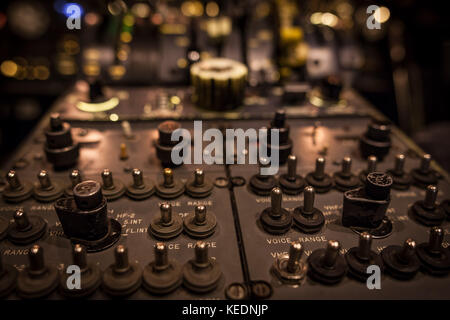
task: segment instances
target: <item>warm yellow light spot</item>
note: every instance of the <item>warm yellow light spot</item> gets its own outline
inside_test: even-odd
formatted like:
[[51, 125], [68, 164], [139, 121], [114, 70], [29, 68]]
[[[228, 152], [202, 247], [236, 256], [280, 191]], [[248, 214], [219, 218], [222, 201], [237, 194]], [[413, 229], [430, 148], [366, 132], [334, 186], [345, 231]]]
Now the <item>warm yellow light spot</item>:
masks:
[[180, 104], [181, 100], [178, 96], [173, 96], [170, 98], [170, 102], [175, 105], [176, 105]]
[[111, 77], [112, 78], [115, 80], [122, 78], [126, 71], [125, 67], [122, 65], [111, 65], [108, 70]]
[[117, 58], [121, 61], [126, 61], [128, 58], [128, 52], [126, 50], [122, 49], [120, 49], [117, 53]]
[[390, 12], [388, 8], [386, 7], [379, 7], [374, 13], [374, 17], [376, 21], [380, 23], [384, 23], [389, 20], [390, 16]]
[[181, 7], [182, 14], [189, 17], [194, 16], [199, 16], [203, 15], [203, 6], [201, 2], [199, 1], [184, 1]]
[[10, 60], [4, 60], [0, 66], [1, 73], [5, 76], [10, 77], [14, 77], [16, 74], [18, 70], [18, 67], [16, 63]]
[[65, 42], [64, 40], [63, 47], [65, 52], [70, 55], [74, 55], [79, 53], [80, 49], [78, 42], [74, 40], [66, 40]]
[[321, 20], [322, 24], [332, 27], [336, 26], [338, 22], [338, 17], [333, 14], [328, 12], [323, 14], [322, 13]]
[[[119, 104], [119, 100], [116, 96], [104, 102], [98, 103], [91, 103], [79, 101], [76, 105], [77, 108], [82, 111], [95, 113], [96, 112], [102, 112], [110, 110], [114, 108]], [[116, 121], [118, 120], [118, 116], [116, 115], [117, 116], [117, 120]]]
[[181, 58], [177, 60], [177, 66], [182, 69], [186, 68], [188, 63], [186, 59], [182, 58]]
[[83, 66], [83, 72], [87, 75], [92, 76], [96, 76], [100, 74], [100, 68], [99, 64], [95, 62], [96, 63], [92, 62], [94, 63], [88, 63]]
[[320, 12], [317, 12], [313, 13], [310, 17], [310, 22], [313, 24], [320, 24], [322, 21], [322, 13]]
[[115, 121], [114, 122], [119, 120], [119, 116], [117, 114], [113, 113], [114, 114], [111, 114], [109, 118], [110, 118], [111, 121]]
[[190, 42], [188, 37], [182, 36], [175, 38], [175, 44], [180, 47], [186, 47], [188, 46]]
[[134, 25], [135, 20], [133, 16], [134, 15], [128, 14], [124, 16], [123, 20], [123, 24], [128, 27], [130, 27]]
[[39, 65], [35, 67], [33, 71], [34, 71], [34, 77], [39, 80], [46, 80], [49, 78], [50, 74], [50, 72], [47, 66], [41, 65]]
[[210, 17], [216, 17], [219, 13], [219, 7], [217, 3], [213, 1], [212, 2], [208, 2], [206, 6], [206, 14]]
[[100, 56], [100, 51], [96, 49], [90, 48], [89, 48], [85, 50], [84, 49], [83, 54], [85, 59], [88, 60], [98, 60]]
[[120, 37], [121, 41], [127, 43], [131, 42], [132, 38], [132, 35], [128, 32], [122, 32], [120, 35]]
[[133, 13], [135, 15], [140, 18], [146, 18], [149, 16], [150, 12], [150, 8], [148, 4], [144, 3], [137, 3], [132, 6], [131, 10]]

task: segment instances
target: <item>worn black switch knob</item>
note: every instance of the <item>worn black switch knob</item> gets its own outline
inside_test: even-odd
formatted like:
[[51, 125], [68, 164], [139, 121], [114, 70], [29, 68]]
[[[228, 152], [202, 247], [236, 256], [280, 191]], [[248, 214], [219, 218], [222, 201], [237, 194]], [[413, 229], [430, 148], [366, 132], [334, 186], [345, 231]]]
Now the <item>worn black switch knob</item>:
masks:
[[416, 251], [419, 258], [422, 264], [424, 270], [432, 275], [440, 276], [448, 274], [450, 271], [450, 250], [445, 249], [442, 245], [444, 237], [444, 230], [440, 227], [433, 227], [430, 231], [429, 242], [425, 243], [419, 244]]
[[[158, 158], [163, 166], [172, 168], [178, 165], [173, 163], [171, 155], [173, 150], [180, 141], [173, 141], [171, 140], [173, 132], [181, 128], [181, 123], [169, 120], [161, 123], [158, 127], [159, 138], [153, 142], [156, 149], [156, 153]], [[177, 151], [176, 149], [176, 153], [183, 157], [183, 151], [181, 150]]]
[[168, 249], [164, 243], [158, 242], [154, 247], [154, 261], [150, 262], [144, 269], [142, 279], [143, 277], [143, 287], [151, 293], [160, 295], [170, 293], [179, 287], [182, 282], [182, 274], [180, 265], [174, 260], [168, 258]]
[[305, 186], [305, 180], [301, 176], [297, 174], [297, 157], [293, 155], [289, 155], [287, 161], [287, 165], [288, 169], [287, 173], [281, 175], [279, 179], [279, 183], [281, 188], [284, 193], [292, 195], [298, 194], [302, 192]]
[[304, 205], [298, 207], [294, 210], [293, 217], [294, 225], [301, 231], [305, 233], [314, 233], [320, 231], [324, 224], [325, 220], [324, 216], [321, 210], [314, 207], [315, 191], [313, 187], [307, 186], [304, 190]]
[[196, 293], [205, 293], [214, 290], [217, 286], [222, 276], [222, 272], [216, 260], [209, 257], [207, 244], [202, 241], [197, 241], [195, 248], [195, 258], [186, 263], [183, 268], [183, 283], [186, 288]]
[[362, 157], [366, 158], [373, 155], [382, 160], [389, 152], [391, 145], [391, 140], [390, 136], [391, 128], [388, 123], [382, 122], [372, 121], [368, 126], [367, 130], [361, 138], [360, 141], [360, 149]]
[[360, 183], [359, 178], [352, 173], [351, 169], [352, 163], [352, 159], [348, 156], [343, 158], [342, 163], [342, 167], [340, 171], [335, 172], [333, 176], [335, 184], [336, 189], [343, 192], [349, 190], [353, 189], [358, 187]]
[[6, 175], [6, 179], [8, 184], [3, 192], [3, 197], [7, 202], [18, 203], [23, 201], [27, 199], [32, 195], [33, 191], [33, 187], [31, 183], [27, 181], [21, 181], [16, 171], [11, 169]]
[[438, 181], [438, 176], [437, 172], [430, 167], [432, 158], [430, 154], [425, 154], [422, 158], [419, 167], [411, 171], [411, 175], [416, 186], [426, 189], [428, 185], [437, 185]]
[[256, 194], [261, 196], [265, 196], [269, 195], [272, 189], [276, 186], [276, 182], [275, 178], [271, 175], [264, 175], [261, 173], [261, 169], [270, 165], [269, 158], [262, 157], [258, 159], [259, 166], [258, 173], [254, 175], [250, 178], [249, 185], [250, 189]]
[[38, 245], [33, 245], [28, 252], [29, 265], [23, 270], [20, 273], [17, 280], [17, 292], [19, 296], [25, 299], [34, 299], [46, 297], [56, 289], [58, 285], [58, 270], [54, 267], [45, 265], [43, 248]]
[[402, 154], [398, 154], [395, 159], [395, 164], [394, 168], [390, 169], [387, 171], [391, 176], [393, 180], [393, 183], [392, 188], [399, 190], [405, 190], [409, 189], [412, 179], [410, 175], [404, 171], [404, 166], [406, 157]]
[[68, 123], [61, 120], [60, 115], [55, 113], [50, 116], [50, 123], [49, 127], [45, 133], [46, 139], [46, 143], [44, 149], [47, 159], [51, 163], [57, 168], [64, 168], [73, 166], [77, 162], [79, 155], [79, 144], [73, 142], [71, 132], [71, 127]]
[[427, 186], [425, 198], [426, 199], [417, 201], [411, 206], [409, 211], [412, 217], [417, 221], [422, 224], [426, 226], [437, 226], [441, 224], [445, 220], [446, 216], [444, 209], [436, 204], [436, 200], [438, 192], [438, 188], [433, 185]]
[[345, 260], [339, 252], [341, 247], [339, 242], [334, 240], [329, 240], [325, 249], [315, 249], [307, 259], [309, 268], [308, 275], [313, 280], [326, 284], [335, 284], [340, 282], [347, 272], [347, 266]]
[[102, 182], [102, 192], [106, 199], [110, 201], [120, 198], [125, 192], [125, 186], [123, 182], [121, 180], [114, 178], [112, 172], [108, 169], [104, 169], [101, 174]]
[[102, 289], [108, 294], [114, 297], [125, 297], [135, 292], [140, 286], [142, 281], [141, 280], [142, 270], [137, 262], [130, 262], [128, 256], [128, 249], [122, 245], [118, 245], [115, 249], [114, 253], [115, 259], [115, 263], [109, 266], [104, 272], [102, 278]]
[[121, 231], [121, 226], [119, 222], [107, 217], [107, 203], [105, 198], [102, 194], [102, 189], [98, 182], [91, 180], [86, 180], [76, 185], [73, 191], [74, 197], [70, 197], [59, 199], [55, 204], [55, 209], [65, 234], [68, 237], [75, 243], [80, 243], [84, 245], [89, 252], [97, 251], [105, 249], [111, 246], [119, 239]]
[[264, 230], [269, 233], [276, 234], [282, 234], [287, 232], [290, 228], [292, 224], [292, 216], [287, 210], [282, 207], [282, 192], [280, 188], [276, 187], [271, 190], [271, 206], [263, 210], [260, 216], [259, 220]]
[[186, 193], [190, 196], [196, 198], [203, 198], [208, 196], [212, 193], [213, 189], [213, 184], [205, 175], [204, 171], [201, 169], [196, 169], [194, 172], [194, 177], [187, 181], [186, 186]]
[[13, 292], [16, 287], [16, 283], [18, 275], [18, 271], [17, 270], [14, 266], [7, 264], [3, 263], [2, 252], [0, 252], [0, 298], [4, 298], [8, 296], [9, 294]]
[[153, 217], [152, 221], [148, 229], [150, 234], [154, 236], [155, 238], [167, 240], [168, 239], [174, 238], [182, 232], [183, 228], [183, 223], [181, 217], [178, 215], [172, 215], [172, 206], [168, 203], [162, 203], [160, 206], [160, 215]]
[[46, 232], [47, 228], [47, 224], [44, 219], [39, 216], [35, 215], [28, 216], [26, 212], [22, 209], [15, 210], [14, 218], [14, 222], [10, 227], [9, 231], [8, 238], [12, 243], [19, 245], [24, 245], [32, 243], [44, 236]]
[[37, 174], [38, 182], [34, 187], [34, 196], [38, 201], [45, 202], [49, 202], [53, 201], [57, 199], [63, 195], [64, 191], [63, 183], [58, 179], [51, 179], [48, 172], [46, 170], [42, 170]]
[[73, 261], [73, 265], [78, 266], [80, 270], [80, 287], [70, 287], [71, 283], [68, 279], [72, 273], [66, 269], [63, 272], [60, 279], [60, 287], [63, 295], [69, 298], [82, 298], [87, 297], [94, 293], [101, 284], [101, 272], [97, 264], [87, 262], [87, 252], [85, 247], [79, 244], [74, 244], [72, 253]]
[[360, 234], [358, 247], [354, 247], [348, 250], [345, 256], [348, 267], [349, 274], [355, 279], [360, 281], [365, 282], [370, 274], [367, 273], [367, 268], [372, 265], [378, 265], [381, 271], [383, 270], [383, 265], [381, 257], [375, 252], [371, 250], [372, 240], [372, 236], [368, 232], [364, 232]]
[[169, 168], [165, 168], [163, 172], [163, 181], [159, 182], [156, 186], [156, 194], [160, 197], [164, 199], [172, 199], [177, 197], [184, 193], [185, 187], [183, 183], [179, 180], [174, 177], [173, 170]]
[[277, 276], [281, 282], [288, 283], [300, 283], [306, 274], [307, 268], [306, 264], [300, 260], [304, 250], [303, 246], [298, 242], [292, 242], [290, 246], [289, 253], [288, 255], [283, 255], [276, 258], [271, 270], [275, 276]]
[[195, 207], [195, 211], [186, 216], [184, 220], [184, 228], [186, 233], [190, 236], [194, 238], [205, 238], [211, 236], [215, 231], [217, 223], [216, 220], [216, 216], [212, 213], [207, 211], [206, 207], [202, 205]]
[[[279, 156], [279, 163], [282, 164], [286, 163], [288, 157], [291, 153], [293, 144], [291, 139], [289, 137], [290, 127], [286, 123], [286, 115], [284, 110], [277, 110], [272, 121], [270, 123], [269, 129], [267, 135], [268, 142], [267, 140], [268, 155], [271, 156], [273, 152], [278, 152]], [[279, 130], [279, 137], [278, 146], [271, 142], [271, 130]]]
[[126, 194], [132, 199], [137, 200], [142, 200], [147, 198], [151, 196], [155, 191], [154, 184], [150, 179], [144, 177], [142, 170], [138, 169], [133, 169], [132, 176], [133, 182], [127, 186]]
[[332, 185], [332, 179], [329, 175], [325, 173], [325, 167], [326, 161], [324, 157], [320, 157], [316, 159], [315, 171], [308, 173], [305, 178], [307, 183], [315, 188], [317, 193], [323, 193], [327, 192], [331, 189]]
[[405, 280], [413, 278], [419, 270], [421, 265], [419, 260], [416, 254], [416, 243], [413, 239], [408, 239], [404, 242], [403, 246], [393, 245], [384, 248], [381, 254], [382, 259], [387, 272], [393, 277], [401, 280]]

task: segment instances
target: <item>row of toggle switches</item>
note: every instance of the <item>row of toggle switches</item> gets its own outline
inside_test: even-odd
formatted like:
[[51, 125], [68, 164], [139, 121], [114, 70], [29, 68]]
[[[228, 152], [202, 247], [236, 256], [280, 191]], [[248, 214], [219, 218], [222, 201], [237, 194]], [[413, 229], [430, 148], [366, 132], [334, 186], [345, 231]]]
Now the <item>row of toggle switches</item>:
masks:
[[219, 263], [213, 258], [208, 255], [208, 247], [206, 243], [198, 240], [194, 249], [195, 253], [194, 258], [189, 260], [182, 266], [175, 260], [169, 258], [167, 246], [163, 243], [156, 243], [154, 247], [154, 259], [142, 269], [137, 261], [129, 261], [127, 248], [121, 244], [114, 249], [115, 262], [102, 272], [97, 264], [88, 262], [86, 248], [79, 244], [74, 244], [72, 254], [74, 264], [66, 266], [60, 273], [55, 266], [46, 265], [44, 257], [44, 249], [38, 245], [33, 245], [28, 252], [29, 264], [19, 272], [11, 265], [2, 262], [0, 254], [0, 298], [5, 298], [15, 291], [20, 298], [27, 299], [44, 298], [52, 293], [57, 289], [62, 296], [68, 298], [84, 298], [90, 296], [100, 287], [107, 294], [114, 297], [123, 297], [131, 295], [142, 286], [148, 292], [155, 295], [163, 295], [174, 291], [182, 284], [190, 291], [197, 293], [206, 293], [215, 289], [223, 277]]
[[[185, 193], [191, 197], [196, 198], [204, 198], [210, 195], [213, 189], [213, 183], [205, 176], [204, 171], [200, 169], [196, 169], [193, 177], [184, 183], [174, 177], [173, 169], [165, 168], [163, 171], [163, 180], [155, 184], [152, 180], [144, 176], [143, 171], [139, 169], [133, 169], [131, 173], [132, 178], [132, 182], [126, 185], [119, 179], [113, 178], [112, 172], [108, 169], [103, 170], [101, 174], [102, 184], [102, 191], [107, 200], [115, 200], [125, 194], [132, 199], [137, 200], [141, 200], [151, 197], [155, 192], [160, 198], [167, 199], [173, 199]], [[24, 201], [32, 196], [37, 200], [41, 202], [51, 202], [65, 195], [68, 196], [73, 196], [73, 188], [83, 180], [79, 170], [73, 170], [69, 176], [71, 183], [67, 185], [57, 178], [51, 179], [49, 174], [46, 170], [42, 170], [37, 174], [38, 182], [33, 185], [30, 181], [22, 181], [15, 170], [10, 170], [6, 176], [8, 184], [3, 193], [3, 197], [7, 202], [18, 203]]]

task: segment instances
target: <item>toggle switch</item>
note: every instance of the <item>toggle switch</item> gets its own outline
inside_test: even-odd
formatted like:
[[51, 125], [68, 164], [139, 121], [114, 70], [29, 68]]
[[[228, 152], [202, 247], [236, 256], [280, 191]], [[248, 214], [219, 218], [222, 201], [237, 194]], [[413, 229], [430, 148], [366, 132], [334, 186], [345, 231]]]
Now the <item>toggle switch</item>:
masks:
[[45, 264], [43, 248], [38, 245], [33, 245], [28, 252], [29, 265], [25, 267], [25, 269], [20, 272], [17, 281], [17, 292], [20, 297], [26, 299], [34, 299], [43, 298], [51, 294], [58, 286], [59, 273], [56, 267], [49, 266]]
[[184, 184], [180, 180], [175, 178], [174, 175], [173, 170], [169, 168], [165, 168], [163, 171], [163, 180], [156, 185], [156, 193], [160, 198], [167, 199], [172, 199], [176, 198], [184, 193], [185, 189]]
[[432, 159], [431, 155], [425, 153], [421, 159], [419, 167], [411, 171], [411, 175], [413, 179], [415, 185], [421, 188], [426, 189], [430, 185], [437, 185], [438, 181], [438, 176], [437, 172], [430, 168]]
[[213, 184], [205, 175], [204, 171], [201, 169], [196, 169], [194, 172], [194, 177], [186, 182], [186, 194], [194, 198], [204, 198], [208, 196], [212, 193], [213, 189]]
[[395, 245], [388, 246], [382, 250], [381, 255], [387, 273], [388, 273], [393, 277], [401, 280], [405, 280], [412, 279], [416, 275], [419, 270], [421, 265], [416, 253], [416, 242], [409, 238], [404, 242], [403, 246]]
[[279, 179], [279, 183], [283, 193], [287, 194], [292, 195], [300, 194], [303, 190], [305, 186], [305, 180], [301, 176], [297, 174], [297, 157], [294, 155], [289, 155], [287, 161], [287, 173], [281, 175]]
[[261, 169], [270, 166], [270, 162], [268, 158], [260, 157], [258, 162], [259, 166], [258, 173], [254, 175], [250, 178], [249, 185], [250, 189], [256, 194], [261, 196], [265, 196], [269, 195], [272, 189], [276, 187], [276, 181], [273, 175], [265, 175], [261, 174]]
[[14, 221], [11, 225], [9, 230], [8, 237], [9, 241], [17, 245], [24, 245], [32, 243], [43, 237], [45, 235], [47, 228], [47, 224], [45, 220], [39, 216], [33, 215], [28, 216], [26, 212], [22, 209], [17, 209], [13, 215]]
[[438, 188], [433, 185], [427, 186], [425, 198], [426, 199], [417, 201], [410, 207], [409, 212], [412, 217], [418, 222], [423, 225], [428, 226], [436, 226], [440, 225], [444, 221], [446, 217], [446, 213], [442, 207], [437, 205], [436, 200], [438, 192]]
[[64, 193], [64, 189], [62, 181], [58, 179], [51, 179], [47, 170], [42, 170], [37, 174], [38, 182], [34, 187], [34, 198], [39, 201], [44, 202], [51, 202], [61, 197]]
[[287, 210], [282, 207], [282, 192], [280, 188], [276, 187], [271, 190], [271, 206], [263, 210], [260, 216], [259, 220], [264, 230], [269, 233], [274, 234], [283, 234], [289, 231], [292, 224], [292, 216]]
[[142, 170], [138, 169], [133, 169], [132, 176], [133, 182], [127, 186], [126, 194], [133, 200], [142, 200], [150, 197], [155, 191], [154, 184], [149, 178], [144, 177]]
[[405, 190], [409, 189], [412, 180], [411, 175], [405, 172], [404, 170], [404, 166], [406, 157], [402, 154], [398, 154], [395, 159], [395, 164], [394, 168], [388, 170], [387, 173], [391, 175], [393, 182], [392, 188], [398, 190]]
[[118, 245], [114, 251], [115, 262], [108, 267], [104, 272], [102, 278], [102, 289], [109, 295], [115, 297], [126, 297], [138, 290], [141, 285], [142, 270], [138, 263], [129, 261], [128, 250], [124, 245]]
[[207, 211], [206, 206], [201, 205], [195, 207], [194, 213], [191, 213], [186, 216], [184, 220], [184, 229], [186, 233], [191, 237], [196, 238], [205, 238], [211, 236], [215, 231], [217, 223], [216, 216], [212, 213]]
[[368, 174], [377, 171], [377, 157], [373, 155], [372, 155], [367, 158], [367, 168], [363, 170], [359, 173], [359, 177], [360, 181], [364, 184], [366, 183], [366, 179]]
[[308, 184], [314, 187], [317, 193], [324, 193], [328, 192], [331, 188], [333, 184], [332, 183], [332, 179], [329, 175], [325, 173], [325, 167], [326, 161], [324, 157], [320, 157], [316, 159], [315, 170], [312, 172], [308, 173], [305, 179]]
[[296, 284], [300, 283], [305, 276], [307, 271], [307, 267], [306, 263], [302, 262], [301, 259], [304, 249], [302, 245], [298, 242], [294, 241], [290, 245], [289, 253], [276, 258], [273, 265], [271, 270], [274, 275], [278, 277], [280, 281], [285, 283]]
[[142, 277], [144, 290], [145, 289], [151, 293], [159, 295], [167, 294], [177, 289], [182, 284], [182, 273], [180, 265], [174, 259], [169, 259], [167, 246], [161, 242], [157, 242], [154, 247], [154, 261], [151, 262], [144, 268]]
[[104, 169], [101, 174], [102, 182], [102, 192], [106, 199], [109, 201], [115, 200], [121, 197], [125, 192], [126, 191], [124, 183], [121, 180], [114, 178], [112, 172], [108, 169]]
[[202, 241], [198, 241], [195, 246], [195, 258], [188, 261], [183, 267], [183, 283], [186, 288], [195, 293], [205, 293], [213, 290], [217, 287], [222, 276], [222, 271], [217, 261], [209, 257], [207, 244]]
[[336, 189], [343, 192], [353, 189], [357, 188], [360, 184], [359, 178], [353, 174], [351, 170], [352, 164], [352, 159], [348, 156], [343, 158], [342, 163], [342, 167], [340, 171], [335, 172], [333, 176], [335, 184]]
[[68, 287], [68, 283], [71, 283], [68, 278], [74, 273], [66, 270], [69, 266], [62, 272], [60, 279], [60, 287], [63, 295], [69, 298], [84, 298], [93, 294], [101, 284], [101, 271], [97, 264], [87, 262], [87, 250], [82, 244], [76, 244], [73, 246], [72, 257], [72, 265], [80, 267], [80, 284], [79, 288], [72, 288]]
[[18, 203], [23, 201], [27, 199], [32, 196], [33, 190], [33, 185], [29, 182], [25, 180], [22, 182], [19, 178], [18, 174], [15, 170], [11, 170], [6, 174], [6, 179], [8, 184], [3, 191], [3, 197], [5, 201], [13, 203]]
[[155, 216], [152, 220], [148, 229], [149, 233], [158, 239], [162, 239], [166, 240], [174, 238], [178, 236], [182, 232], [183, 228], [183, 222], [180, 216], [172, 214], [172, 208], [171, 204], [167, 203], [162, 203], [160, 206], [160, 215]]
[[294, 209], [293, 218], [294, 225], [301, 231], [304, 233], [314, 233], [320, 231], [324, 225], [325, 219], [322, 211], [314, 207], [315, 191], [313, 187], [307, 186], [304, 190], [304, 204]]
[[423, 269], [427, 272], [432, 275], [440, 276], [447, 275], [450, 271], [450, 250], [446, 249], [442, 246], [444, 238], [444, 230], [440, 227], [434, 227], [430, 229], [430, 234], [428, 243], [423, 243], [418, 245], [416, 250], [418, 258], [419, 258], [422, 264]]
[[380, 270], [383, 271], [383, 263], [381, 257], [375, 252], [371, 250], [372, 242], [372, 236], [367, 232], [362, 232], [359, 237], [359, 243], [358, 247], [354, 247], [349, 249], [345, 255], [346, 263], [347, 261], [349, 275], [357, 280], [365, 283], [367, 279], [371, 274], [367, 273], [367, 268], [372, 265], [379, 266]]
[[340, 282], [346, 274], [347, 270], [347, 266], [345, 260], [339, 251], [341, 247], [339, 242], [334, 240], [329, 240], [325, 249], [315, 249], [307, 259], [309, 268], [308, 272], [308, 276], [312, 279], [327, 285], [336, 284]]
[[83, 179], [81, 173], [78, 169], [73, 169], [69, 175], [70, 183], [65, 190], [66, 195], [69, 196], [73, 196], [73, 189], [77, 184], [81, 183]]

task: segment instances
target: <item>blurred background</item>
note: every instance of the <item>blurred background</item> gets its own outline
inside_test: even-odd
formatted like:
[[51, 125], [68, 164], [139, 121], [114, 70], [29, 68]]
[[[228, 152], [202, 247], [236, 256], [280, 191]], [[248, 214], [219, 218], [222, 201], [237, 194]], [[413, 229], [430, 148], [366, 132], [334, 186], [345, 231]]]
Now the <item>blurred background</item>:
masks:
[[[53, 0], [16, 0], [0, 2], [0, 161], [8, 156], [39, 120], [57, 98], [80, 80], [89, 80], [101, 85], [136, 86], [184, 86], [190, 84], [189, 65], [212, 56], [224, 56], [244, 63], [249, 67], [248, 86], [258, 88], [305, 81], [314, 83], [330, 75], [337, 75], [340, 82], [355, 89], [404, 131], [448, 170], [450, 170], [450, 115], [447, 97], [450, 91], [450, 20], [442, 2], [405, 0], [391, 1], [296, 1], [286, 0], [140, 1], [105, 0], [75, 1]], [[80, 29], [69, 29], [67, 19], [80, 19]], [[368, 12], [368, 7], [374, 4], [378, 6], [374, 12]], [[369, 21], [380, 28], [368, 28]]]

